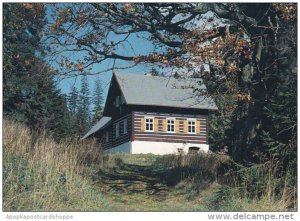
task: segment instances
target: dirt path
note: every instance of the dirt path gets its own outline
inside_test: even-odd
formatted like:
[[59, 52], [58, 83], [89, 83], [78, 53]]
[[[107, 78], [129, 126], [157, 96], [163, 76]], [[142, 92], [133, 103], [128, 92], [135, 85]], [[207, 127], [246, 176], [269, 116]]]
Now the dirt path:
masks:
[[124, 164], [121, 168], [102, 171], [98, 172], [94, 178], [101, 191], [109, 202], [113, 209], [113, 211], [203, 211], [204, 209], [198, 199], [190, 200], [187, 199], [187, 194], [180, 193], [173, 187], [169, 185], [164, 176], [166, 175], [153, 170], [153, 167], [134, 164]]

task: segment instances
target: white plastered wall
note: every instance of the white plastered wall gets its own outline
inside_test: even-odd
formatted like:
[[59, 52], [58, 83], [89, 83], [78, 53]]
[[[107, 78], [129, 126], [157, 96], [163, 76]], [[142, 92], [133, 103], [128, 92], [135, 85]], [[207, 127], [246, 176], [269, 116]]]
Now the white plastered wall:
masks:
[[179, 143], [159, 142], [139, 141], [133, 141], [131, 145], [131, 153], [134, 154], [145, 154], [150, 153], [159, 155], [170, 154], [176, 154], [178, 153], [178, 149], [182, 149], [184, 153], [188, 153], [189, 147], [198, 147], [201, 151], [208, 152], [209, 148], [209, 145], [205, 144], [199, 144], [183, 143]]
[[107, 150], [105, 150], [105, 154], [115, 153], [144, 154], [150, 153], [158, 155], [171, 154], [176, 154], [178, 153], [178, 149], [182, 149], [183, 153], [188, 153], [189, 148], [192, 147], [198, 147], [201, 151], [208, 152], [209, 148], [209, 145], [205, 144], [180, 143], [159, 142], [139, 141], [134, 141], [132, 142], [128, 142]]

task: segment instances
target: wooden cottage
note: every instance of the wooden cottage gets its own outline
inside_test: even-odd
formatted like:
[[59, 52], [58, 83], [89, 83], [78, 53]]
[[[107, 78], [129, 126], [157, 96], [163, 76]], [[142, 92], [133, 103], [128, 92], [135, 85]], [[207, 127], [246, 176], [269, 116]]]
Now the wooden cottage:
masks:
[[178, 79], [171, 77], [162, 77], [160, 76], [114, 73], [110, 85], [102, 119], [95, 125], [91, 129], [83, 138], [84, 139], [92, 136], [98, 138], [106, 153], [117, 152], [124, 152], [134, 154], [146, 153], [161, 154], [184, 153], [191, 151], [203, 151], [207, 152], [209, 150], [208, 137], [208, 113], [212, 110], [218, 110], [213, 100], [207, 96], [195, 96], [196, 91], [205, 91], [206, 87], [202, 83], [201, 79], [197, 78], [183, 79]]

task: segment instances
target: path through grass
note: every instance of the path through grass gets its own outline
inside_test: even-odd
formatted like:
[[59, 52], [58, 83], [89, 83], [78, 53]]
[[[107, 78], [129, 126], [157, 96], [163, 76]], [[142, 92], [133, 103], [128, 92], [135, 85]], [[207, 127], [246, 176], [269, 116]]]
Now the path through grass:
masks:
[[99, 171], [93, 178], [99, 188], [109, 202], [110, 206], [116, 211], [203, 211], [205, 210], [201, 203], [201, 199], [196, 197], [191, 200], [189, 194], [182, 192], [176, 188], [174, 184], [168, 180], [168, 174], [164, 171], [160, 170], [155, 163], [156, 156], [151, 155], [143, 155], [145, 156], [128, 157], [116, 158], [115, 161], [120, 161], [117, 166], [110, 167]]

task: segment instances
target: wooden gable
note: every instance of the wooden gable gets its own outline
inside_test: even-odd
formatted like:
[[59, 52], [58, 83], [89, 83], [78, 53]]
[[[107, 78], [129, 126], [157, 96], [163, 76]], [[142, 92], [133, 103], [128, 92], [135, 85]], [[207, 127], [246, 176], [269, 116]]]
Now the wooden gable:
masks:
[[[130, 113], [126, 104], [124, 96], [122, 93], [122, 92], [114, 75], [113, 75], [108, 92], [103, 114], [105, 116], [111, 116], [113, 120], [117, 119], [125, 115]], [[117, 97], [118, 99], [120, 101], [117, 101]]]

